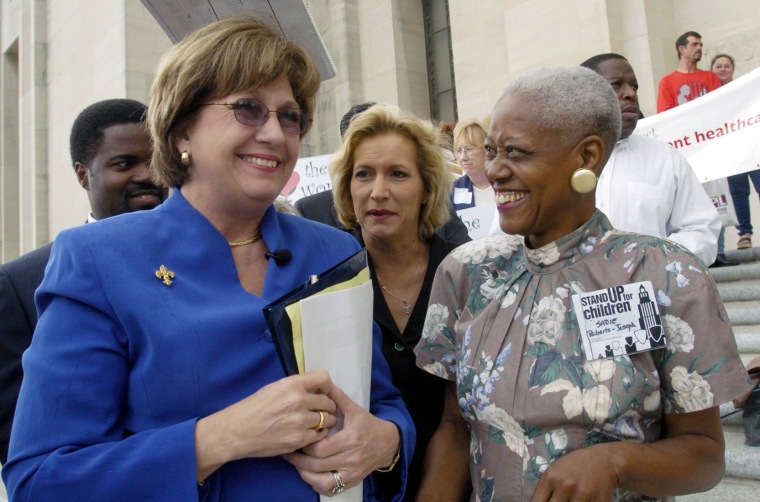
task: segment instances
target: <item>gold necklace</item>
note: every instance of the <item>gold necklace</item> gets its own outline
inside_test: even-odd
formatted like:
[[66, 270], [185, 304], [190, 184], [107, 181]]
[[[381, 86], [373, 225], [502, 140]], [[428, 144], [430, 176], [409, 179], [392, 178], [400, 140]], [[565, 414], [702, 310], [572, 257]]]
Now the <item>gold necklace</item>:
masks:
[[394, 298], [402, 302], [402, 307], [406, 315], [410, 315], [412, 311], [412, 307], [406, 300], [409, 296], [413, 287], [414, 287], [419, 270], [421, 262], [425, 249], [424, 245], [422, 251], [419, 257], [412, 283], [404, 298], [401, 298], [389, 291], [384, 285], [380, 284], [379, 275], [378, 278], [378, 283], [381, 287], [382, 290]]
[[242, 241], [228, 241], [228, 245], [231, 247], [236, 247], [248, 245], [252, 244], [260, 240], [262, 236], [261, 232], [260, 232], [250, 238]]

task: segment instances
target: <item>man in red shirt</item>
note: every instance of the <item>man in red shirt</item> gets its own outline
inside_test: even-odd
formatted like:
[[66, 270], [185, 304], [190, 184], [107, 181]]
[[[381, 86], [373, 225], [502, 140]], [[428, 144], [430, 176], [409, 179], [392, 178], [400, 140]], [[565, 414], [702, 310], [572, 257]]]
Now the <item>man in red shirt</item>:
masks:
[[705, 71], [697, 68], [697, 64], [701, 59], [703, 46], [700, 33], [689, 31], [680, 36], [675, 43], [679, 59], [679, 63], [676, 70], [662, 78], [659, 84], [657, 100], [657, 112], [659, 113], [692, 100], [718, 88], [721, 84], [717, 76], [711, 71]]
[[[679, 63], [676, 70], [662, 78], [659, 84], [657, 100], [657, 112], [659, 113], [690, 101], [716, 89], [721, 86], [721, 81], [714, 72], [697, 69], [697, 63], [701, 60], [703, 44], [699, 33], [690, 30], [680, 36], [676, 41]], [[724, 253], [724, 231], [722, 227], [718, 239], [718, 253], [715, 261], [710, 267], [716, 267], [738, 265], [736, 261], [728, 259]]]

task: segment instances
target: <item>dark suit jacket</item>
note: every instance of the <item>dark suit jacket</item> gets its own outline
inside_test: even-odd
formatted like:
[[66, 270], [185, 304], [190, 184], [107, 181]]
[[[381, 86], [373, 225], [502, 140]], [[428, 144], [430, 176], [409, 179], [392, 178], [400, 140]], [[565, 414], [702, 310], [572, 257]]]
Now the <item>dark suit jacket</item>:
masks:
[[[333, 195], [331, 191], [325, 191], [299, 199], [294, 205], [301, 215], [308, 219], [326, 224], [345, 231], [350, 231], [338, 221], [337, 214], [333, 204]], [[444, 240], [459, 245], [469, 242], [471, 239], [468, 234], [467, 228], [463, 222], [457, 216], [453, 209], [450, 209], [451, 215], [451, 220], [438, 230], [438, 235]]]
[[29, 347], [37, 321], [37, 314], [34, 302], [34, 292], [41, 283], [50, 254], [52, 242], [0, 266], [0, 462], [5, 463], [7, 459], [9, 441], [12, 422], [23, 374], [21, 363], [22, 354]]
[[333, 196], [332, 191], [325, 191], [302, 198], [294, 203], [295, 207], [303, 217], [313, 221], [317, 221], [342, 230], [349, 230], [339, 222], [336, 211], [333, 204]]

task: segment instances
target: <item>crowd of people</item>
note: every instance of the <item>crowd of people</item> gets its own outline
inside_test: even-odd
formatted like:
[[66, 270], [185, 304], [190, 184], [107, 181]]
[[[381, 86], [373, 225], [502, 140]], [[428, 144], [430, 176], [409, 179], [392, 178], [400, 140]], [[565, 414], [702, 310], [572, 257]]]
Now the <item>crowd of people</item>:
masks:
[[[710, 489], [723, 476], [724, 446], [718, 406], [742, 394], [749, 385], [723, 304], [707, 267], [719, 257], [720, 218], [686, 160], [668, 145], [633, 133], [640, 117], [635, 70], [622, 54], [599, 54], [578, 65], [539, 68], [522, 74], [509, 84], [488, 116], [441, 126], [391, 105], [368, 102], [353, 106], [340, 122], [341, 143], [330, 164], [333, 191], [301, 199], [292, 209], [277, 198], [291, 176], [314, 113], [320, 75], [310, 55], [259, 19], [237, 15], [197, 30], [168, 51], [157, 72], [148, 106], [122, 99], [94, 103], [80, 114], [70, 132], [72, 164], [93, 208], [86, 224], [61, 232], [53, 243], [0, 267], [0, 307], [6, 327], [0, 338], [3, 380], [0, 437], [2, 475], [12, 500], [311, 500], [356, 489], [363, 500], [650, 500]], [[325, 370], [285, 375], [262, 312], [264, 306], [365, 247], [374, 297], [370, 404], [367, 409], [347, 396]], [[702, 37], [691, 31], [678, 40], [679, 69], [661, 82], [658, 107], [670, 108], [713, 89], [690, 80], [730, 83], [735, 65], [729, 55], [715, 56], [710, 75], [697, 75]], [[455, 211], [492, 204], [497, 214], [491, 236], [471, 241]], [[740, 247], [751, 246], [747, 176], [755, 183], [756, 172], [729, 178], [739, 217]], [[600, 329], [609, 309], [620, 312], [619, 335]], [[288, 249], [286, 260], [272, 250]]]

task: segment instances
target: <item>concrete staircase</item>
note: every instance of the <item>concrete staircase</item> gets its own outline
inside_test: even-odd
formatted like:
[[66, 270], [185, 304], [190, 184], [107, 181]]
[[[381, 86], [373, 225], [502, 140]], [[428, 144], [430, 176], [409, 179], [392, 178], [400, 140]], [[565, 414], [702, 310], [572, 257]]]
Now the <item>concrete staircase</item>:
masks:
[[[726, 251], [727, 257], [740, 262], [739, 266], [711, 269], [733, 327], [737, 343], [744, 364], [760, 353], [760, 248], [753, 249]], [[726, 470], [723, 480], [714, 488], [707, 492], [687, 496], [677, 497], [678, 502], [754, 502], [760, 500], [760, 449], [753, 449], [744, 446], [744, 431], [741, 417], [742, 412], [723, 418], [723, 426], [726, 445]], [[721, 415], [725, 415], [734, 409], [732, 403], [721, 405]]]

